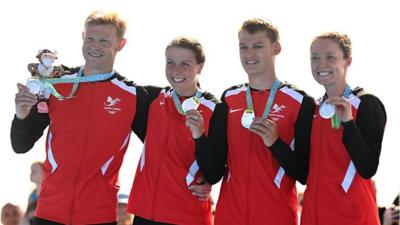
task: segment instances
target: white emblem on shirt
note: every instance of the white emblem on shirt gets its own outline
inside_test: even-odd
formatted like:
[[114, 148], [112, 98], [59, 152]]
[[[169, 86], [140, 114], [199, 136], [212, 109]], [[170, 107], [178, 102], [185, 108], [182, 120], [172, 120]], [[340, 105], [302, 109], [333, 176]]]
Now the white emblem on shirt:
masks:
[[278, 113], [285, 109], [287, 107], [284, 105], [278, 106], [277, 104], [273, 104], [275, 105], [271, 108], [274, 110], [270, 113]]
[[273, 121], [277, 121], [280, 120], [280, 119], [285, 117], [285, 116], [281, 114], [284, 109], [286, 109], [286, 106], [284, 105], [280, 105], [279, 107], [279, 105], [275, 103], [271, 109], [271, 111], [270, 116]]
[[118, 98], [113, 99], [111, 96], [108, 96], [106, 102], [105, 101], [104, 105], [110, 107], [117, 105], [121, 100]]
[[117, 106], [122, 100], [118, 98], [114, 98], [110, 96], [109, 95], [104, 103], [104, 110], [108, 112], [109, 114], [113, 115], [122, 110], [118, 107]]

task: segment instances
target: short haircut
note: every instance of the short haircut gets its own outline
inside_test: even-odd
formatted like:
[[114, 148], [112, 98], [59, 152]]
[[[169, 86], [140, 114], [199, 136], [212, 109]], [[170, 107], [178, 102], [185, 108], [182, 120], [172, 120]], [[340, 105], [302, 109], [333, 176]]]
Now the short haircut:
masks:
[[91, 25], [111, 25], [116, 28], [116, 32], [118, 39], [119, 39], [123, 38], [127, 28], [127, 24], [125, 20], [120, 17], [118, 13], [109, 11], [110, 12], [100, 11], [94, 11], [86, 18], [84, 28], [85, 26], [85, 30]]
[[242, 31], [246, 31], [252, 34], [259, 32], [265, 32], [267, 36], [273, 44], [274, 43], [278, 41], [279, 41], [279, 33], [277, 28], [268, 21], [258, 18], [253, 18], [248, 20], [244, 21], [238, 33], [239, 34], [239, 36]]

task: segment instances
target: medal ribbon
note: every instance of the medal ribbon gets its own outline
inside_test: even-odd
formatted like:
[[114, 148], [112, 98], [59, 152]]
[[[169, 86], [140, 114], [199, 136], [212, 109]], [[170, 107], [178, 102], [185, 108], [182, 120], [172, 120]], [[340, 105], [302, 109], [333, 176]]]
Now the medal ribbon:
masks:
[[[172, 93], [174, 103], [177, 110], [180, 114], [185, 115], [185, 113], [182, 108], [182, 104], [178, 96], [174, 90]], [[199, 100], [201, 96], [204, 93], [199, 89], [198, 88], [194, 97], [196, 100], [201, 101]]]
[[[335, 129], [339, 129], [341, 124], [341, 120], [337, 114], [336, 111], [335, 113], [331, 119], [331, 127]], [[351, 94], [352, 90], [349, 85], [346, 85], [345, 89], [343, 93], [343, 96], [347, 99], [348, 99], [350, 94]]]
[[[88, 76], [83, 76], [83, 67], [81, 67], [78, 72], [77, 77], [73, 78], [39, 78], [40, 81], [44, 83], [46, 87], [48, 87], [50, 91], [57, 99], [62, 100], [70, 98], [74, 95], [78, 88], [79, 84], [79, 83], [90, 82], [105, 80], [111, 77], [115, 72], [116, 71], [113, 71], [109, 73], [96, 74]], [[73, 83], [73, 86], [71, 91], [69, 95], [65, 97], [58, 93], [54, 87], [53, 84], [57, 84], [59, 83]]]
[[[281, 82], [277, 79], [276, 79], [273, 84], [270, 91], [267, 103], [264, 110], [262, 117], [264, 118], [268, 118], [273, 102], [276, 94]], [[245, 111], [249, 111], [254, 112], [254, 107], [253, 105], [251, 96], [250, 85], [248, 85], [246, 90], [246, 94], [247, 110]]]

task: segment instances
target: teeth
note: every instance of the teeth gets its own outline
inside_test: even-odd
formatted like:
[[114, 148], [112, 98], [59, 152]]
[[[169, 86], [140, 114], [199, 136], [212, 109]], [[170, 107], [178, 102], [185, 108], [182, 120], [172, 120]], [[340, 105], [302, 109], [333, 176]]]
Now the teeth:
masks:
[[246, 62], [245, 60], [246, 64], [255, 64], [259, 62], [256, 60], [246, 60]]
[[331, 73], [327, 71], [322, 71], [324, 72], [318, 72], [318, 75], [321, 76], [327, 76]]
[[94, 53], [90, 52], [88, 54], [93, 57], [100, 57], [103, 55], [99, 53]]
[[171, 77], [171, 79], [175, 82], [181, 82], [185, 80], [185, 78], [179, 78]]

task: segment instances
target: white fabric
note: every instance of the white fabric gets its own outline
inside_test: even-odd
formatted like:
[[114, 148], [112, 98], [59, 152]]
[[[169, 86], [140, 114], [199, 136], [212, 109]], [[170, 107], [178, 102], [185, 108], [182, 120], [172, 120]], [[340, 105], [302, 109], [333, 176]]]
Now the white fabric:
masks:
[[55, 173], [53, 172], [57, 169], [58, 165], [56, 161], [55, 160], [52, 150], [51, 145], [52, 138], [52, 134], [50, 131], [48, 134], [48, 147], [47, 156], [48, 160], [50, 163], [52, 167], [51, 173]]
[[191, 183], [192, 183], [195, 177], [195, 176], [199, 169], [199, 167], [196, 160], [192, 163], [192, 164], [186, 177], [186, 182], [188, 187]]

